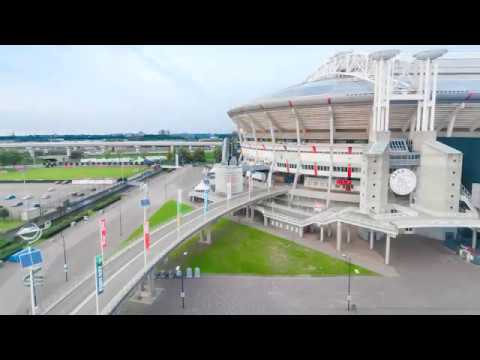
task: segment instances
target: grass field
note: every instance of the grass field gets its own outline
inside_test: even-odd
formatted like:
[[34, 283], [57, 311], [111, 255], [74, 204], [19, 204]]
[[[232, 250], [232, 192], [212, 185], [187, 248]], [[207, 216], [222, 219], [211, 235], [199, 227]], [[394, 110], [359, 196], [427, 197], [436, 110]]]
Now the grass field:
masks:
[[[30, 168], [25, 171], [25, 180], [67, 180], [88, 179], [111, 178], [115, 179], [122, 177], [122, 170], [120, 166], [104, 167], [90, 167], [64, 167], [42, 168]], [[23, 172], [12, 170], [2, 170], [0, 173], [0, 180], [23, 180], [24, 176]], [[123, 169], [123, 173], [125, 177], [129, 177], [135, 174], [143, 172], [147, 167], [142, 166], [137, 166], [133, 167], [129, 166], [125, 166]]]
[[[329, 276], [345, 275], [348, 270], [348, 264], [343, 261], [287, 240], [242, 224], [238, 224], [226, 219], [222, 219], [212, 228], [212, 245], [206, 245], [198, 242], [199, 236], [194, 237], [170, 253], [167, 265], [160, 265], [157, 269], [169, 270], [179, 264], [188, 267], [200, 267], [202, 273], [221, 274], [277, 275], [292, 276], [298, 275]], [[360, 275], [375, 275], [374, 272], [352, 264], [351, 275], [355, 275], [353, 269], [358, 269]], [[182, 255], [186, 250], [187, 256]]]
[[[156, 211], [149, 218], [150, 232], [159, 226], [172, 220], [176, 217], [176, 200], [170, 200], [165, 203]], [[142, 236], [143, 232], [143, 224], [135, 229], [130, 236], [126, 240], [122, 242], [122, 247], [123, 247], [133, 240], [138, 238]], [[181, 213], [185, 214], [191, 211], [193, 209], [189, 205], [182, 203], [180, 209]]]
[[0, 233], [3, 233], [18, 226], [23, 223], [23, 221], [16, 219], [0, 219]]

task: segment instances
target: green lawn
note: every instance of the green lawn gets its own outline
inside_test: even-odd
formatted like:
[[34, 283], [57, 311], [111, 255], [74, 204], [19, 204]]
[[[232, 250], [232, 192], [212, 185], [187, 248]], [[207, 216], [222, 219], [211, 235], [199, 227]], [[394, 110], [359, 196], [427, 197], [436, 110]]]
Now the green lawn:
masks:
[[0, 219], [0, 233], [3, 233], [18, 226], [23, 223], [23, 221], [16, 219]]
[[[158, 269], [168, 270], [182, 264], [186, 267], [200, 267], [202, 273], [223, 274], [276, 275], [283, 275], [287, 276], [296, 275], [327, 276], [345, 275], [349, 269], [347, 263], [312, 249], [302, 246], [290, 241], [242, 224], [238, 224], [226, 219], [221, 219], [212, 229], [212, 245], [206, 245], [198, 242], [199, 236], [194, 237], [170, 253], [167, 264], [159, 265]], [[355, 275], [353, 269], [358, 269], [360, 275], [376, 275], [376, 273], [352, 264], [352, 275]], [[184, 251], [188, 252], [187, 256], [182, 255]]]
[[[156, 211], [149, 218], [150, 232], [161, 225], [168, 222], [172, 220], [176, 217], [177, 206], [175, 200], [170, 200], [165, 203]], [[123, 247], [133, 240], [134, 240], [142, 236], [143, 232], [143, 224], [135, 229], [130, 236], [126, 240], [122, 242], [122, 247]], [[191, 211], [193, 209], [189, 205], [182, 203], [180, 209], [181, 214], [185, 214]]]
[[214, 153], [213, 151], [205, 151], [205, 161], [208, 163], [213, 163], [215, 162]]
[[[26, 180], [74, 180], [81, 179], [118, 178], [122, 177], [122, 171], [121, 166], [103, 167], [64, 167], [42, 168], [31, 168], [26, 171], [25, 176]], [[12, 170], [2, 170], [0, 173], [0, 180], [23, 180], [24, 177], [23, 172]], [[125, 177], [129, 177], [135, 174], [145, 171], [146, 167], [144, 166], [125, 166], [123, 169], [123, 173]]]

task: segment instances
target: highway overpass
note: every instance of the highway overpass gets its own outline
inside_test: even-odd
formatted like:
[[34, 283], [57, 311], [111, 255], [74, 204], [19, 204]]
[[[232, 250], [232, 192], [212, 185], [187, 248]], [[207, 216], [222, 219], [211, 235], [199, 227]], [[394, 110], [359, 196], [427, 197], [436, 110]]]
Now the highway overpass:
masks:
[[[147, 267], [144, 266], [143, 243], [143, 238], [138, 239], [120, 252], [105, 261], [104, 270], [105, 288], [103, 293], [100, 297], [100, 308], [102, 314], [110, 314], [128, 295], [144, 277], [148, 273], [154, 269], [155, 265], [171, 251], [181, 243], [220, 218], [225, 215], [261, 200], [280, 195], [288, 191], [288, 187], [274, 187], [270, 189], [261, 189], [253, 191], [250, 195], [246, 192], [236, 196], [229, 200], [224, 200], [211, 204], [205, 216], [202, 208], [196, 209], [182, 217], [181, 224], [178, 229], [174, 220], [152, 232], [152, 242], [147, 261]], [[51, 304], [45, 304], [39, 313], [44, 314], [96, 314], [95, 295], [95, 282], [93, 270], [94, 261], [92, 257], [92, 272], [61, 294]]]

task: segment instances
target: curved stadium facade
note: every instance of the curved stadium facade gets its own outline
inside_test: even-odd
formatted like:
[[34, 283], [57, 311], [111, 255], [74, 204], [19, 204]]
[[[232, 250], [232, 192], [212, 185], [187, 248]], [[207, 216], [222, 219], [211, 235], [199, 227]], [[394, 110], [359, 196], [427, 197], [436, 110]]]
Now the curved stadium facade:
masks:
[[[369, 54], [341, 53], [329, 59], [303, 82], [268, 96], [231, 109], [228, 114], [237, 127], [241, 144], [243, 165], [268, 173], [268, 184], [291, 183], [290, 199], [306, 208], [320, 207], [324, 212], [339, 209], [345, 215], [347, 209], [368, 229], [367, 223], [395, 228], [396, 233], [413, 232], [418, 228], [479, 227], [480, 222], [469, 192], [461, 185], [462, 153], [437, 141], [437, 137], [478, 137], [480, 133], [480, 58], [447, 58], [442, 50], [424, 51], [409, 59], [400, 59], [398, 50], [387, 50]], [[406, 168], [414, 172], [417, 184], [416, 189], [404, 197], [395, 193], [389, 188], [389, 176], [398, 168]]]

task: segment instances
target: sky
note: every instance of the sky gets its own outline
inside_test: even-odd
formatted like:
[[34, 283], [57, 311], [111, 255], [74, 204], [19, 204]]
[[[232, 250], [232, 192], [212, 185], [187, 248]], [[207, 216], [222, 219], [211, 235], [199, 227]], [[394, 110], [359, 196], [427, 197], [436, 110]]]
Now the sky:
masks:
[[141, 131], [145, 133], [158, 133], [162, 128], [173, 133], [184, 132], [197, 132], [214, 133], [229, 132], [235, 129], [227, 114], [228, 109], [301, 82], [330, 56], [339, 51], [350, 50], [365, 52], [389, 48], [399, 49], [406, 56], [422, 50], [441, 47], [449, 49], [449, 56], [480, 53], [480, 46], [411, 46], [379, 45], [373, 46], [345, 45], [225, 46], [174, 46], [170, 45], [148, 46], [66, 46], [0, 46], [0, 135], [49, 134], [82, 134], [133, 133]]

